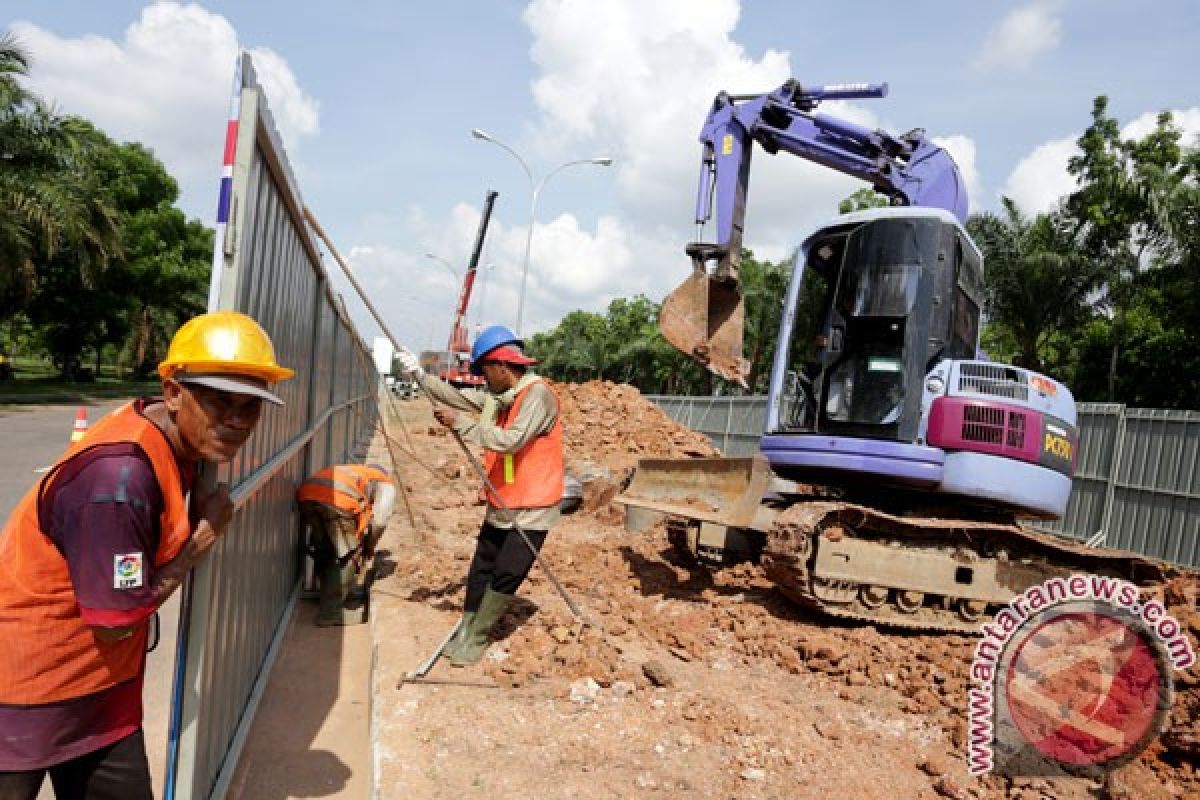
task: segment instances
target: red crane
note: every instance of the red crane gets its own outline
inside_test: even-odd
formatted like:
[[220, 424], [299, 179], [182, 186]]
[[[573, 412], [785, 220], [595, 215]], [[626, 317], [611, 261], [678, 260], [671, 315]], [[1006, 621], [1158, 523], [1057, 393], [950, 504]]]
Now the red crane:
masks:
[[484, 379], [470, 372], [470, 347], [466, 316], [486, 233], [497, 192], [489, 189], [486, 195], [480, 222], [472, 253], [460, 289], [447, 349], [443, 351], [423, 351], [420, 357], [422, 368], [429, 374], [435, 375], [453, 385], [461, 387], [478, 387], [484, 385]]

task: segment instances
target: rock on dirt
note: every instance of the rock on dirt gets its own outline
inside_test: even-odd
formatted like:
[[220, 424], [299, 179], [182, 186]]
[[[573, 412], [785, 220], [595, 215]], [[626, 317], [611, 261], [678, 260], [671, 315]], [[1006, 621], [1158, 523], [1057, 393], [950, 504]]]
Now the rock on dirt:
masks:
[[[626, 532], [612, 497], [638, 458], [715, 455], [707, 439], [673, 422], [630, 386], [593, 382], [556, 385], [562, 404], [568, 464], [585, 482], [584, 511], [564, 518], [548, 538], [541, 558], [594, 625], [580, 626], [544, 571], [536, 566], [496, 633], [497, 640], [480, 666], [454, 673], [493, 680], [506, 689], [416, 688], [375, 697], [379, 736], [399, 739], [380, 766], [380, 797], [524, 796], [584, 800], [636, 796], [715, 798], [824, 797], [972, 797], [998, 800], [1014, 796], [1097, 797], [1098, 786], [1081, 779], [1057, 779], [1048, 790], [1014, 787], [994, 776], [971, 778], [965, 761], [967, 692], [974, 638], [952, 635], [896, 634], [870, 626], [840, 624], [789, 604], [753, 563], [709, 572], [675, 558], [661, 526], [637, 535]], [[389, 551], [390, 573], [377, 582], [375, 592], [387, 606], [373, 624], [390, 626], [376, 638], [399, 640], [440, 620], [428, 639], [449, 629], [461, 607], [462, 585], [482, 514], [471, 469], [450, 480], [448, 467], [465, 463], [455, 445], [418, 404], [407, 404], [392, 425], [396, 442], [411, 441], [412, 453], [399, 464], [419, 526], [414, 531], [398, 513], [382, 545]], [[1111, 796], [1152, 797], [1150, 786], [1167, 787], [1174, 797], [1200, 796], [1200, 687], [1194, 671], [1179, 674], [1170, 728], [1158, 743], [1112, 780]], [[1200, 582], [1188, 577], [1164, 588], [1164, 598], [1196, 648], [1200, 618], [1195, 602]], [[415, 723], [426, 739], [404, 732]]]

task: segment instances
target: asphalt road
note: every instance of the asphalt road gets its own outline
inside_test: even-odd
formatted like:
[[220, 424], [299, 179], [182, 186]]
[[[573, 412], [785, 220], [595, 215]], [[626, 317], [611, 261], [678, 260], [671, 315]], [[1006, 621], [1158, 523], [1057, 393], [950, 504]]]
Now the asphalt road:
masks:
[[[79, 405], [66, 406], [6, 407], [0, 411], [0, 509], [5, 520], [22, 497], [40, 476], [36, 470], [51, 464], [68, 445]], [[145, 685], [145, 735], [156, 796], [161, 798], [178, 617], [178, 592], [159, 612], [161, 633], [159, 646], [148, 655]], [[87, 406], [88, 420], [93, 423], [126, 401], [114, 400]], [[47, 780], [38, 800], [51, 800], [53, 793]]]
[[[0, 510], [6, 518], [38, 476], [35, 469], [49, 465], [63, 452], [69, 442], [78, 406], [55, 405], [17, 408], [7, 407], [0, 411]], [[101, 405], [87, 406], [89, 422], [94, 422], [109, 411], [118, 407], [125, 401], [113, 400]]]

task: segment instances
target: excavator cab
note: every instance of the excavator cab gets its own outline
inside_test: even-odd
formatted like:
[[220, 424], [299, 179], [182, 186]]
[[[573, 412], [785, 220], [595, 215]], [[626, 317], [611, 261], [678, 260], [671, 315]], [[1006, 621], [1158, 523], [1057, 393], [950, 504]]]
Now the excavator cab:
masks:
[[982, 294], [982, 266], [978, 252], [950, 213], [933, 209], [891, 208], [854, 213], [815, 233], [800, 250], [803, 268], [794, 278], [789, 300], [794, 311], [779, 359], [783, 377], [774, 433], [817, 433], [914, 444], [920, 433], [924, 385], [931, 368], [944, 359], [974, 359], [976, 352]]

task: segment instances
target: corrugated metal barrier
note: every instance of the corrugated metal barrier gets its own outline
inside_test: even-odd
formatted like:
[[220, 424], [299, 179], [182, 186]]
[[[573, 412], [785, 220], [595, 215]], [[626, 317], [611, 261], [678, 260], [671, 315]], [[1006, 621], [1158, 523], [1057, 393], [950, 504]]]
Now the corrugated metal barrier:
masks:
[[713, 443], [725, 456], [745, 456], [757, 452], [764, 425], [766, 402], [766, 396], [732, 396], [726, 397], [650, 395], [646, 398], [656, 403], [671, 417], [685, 426], [709, 436]]
[[[1178, 564], [1200, 568], [1200, 412], [1126, 408], [1118, 404], [1083, 404], [1077, 405], [1080, 440], [1077, 469], [1066, 515], [1060, 521], [1033, 523], [1038, 527], [1101, 545], [1133, 551]], [[670, 417], [708, 436], [724, 454], [734, 456], [756, 453], [765, 418], [766, 396], [698, 397], [649, 395]]]
[[231, 484], [236, 510], [232, 528], [190, 577], [183, 603], [165, 792], [165, 798], [221, 798], [226, 792], [261, 689], [300, 586], [302, 551], [293, 495], [296, 484], [316, 469], [353, 458], [367, 443], [376, 426], [375, 394], [379, 380], [367, 349], [330, 286], [315, 242], [303, 220], [303, 204], [248, 55], [242, 57], [236, 82], [221, 198], [210, 309], [235, 309], [251, 315], [271, 334], [279, 362], [296, 370], [296, 377], [275, 387], [286, 406], [266, 407], [257, 430], [234, 462], [218, 471], [218, 478]]

